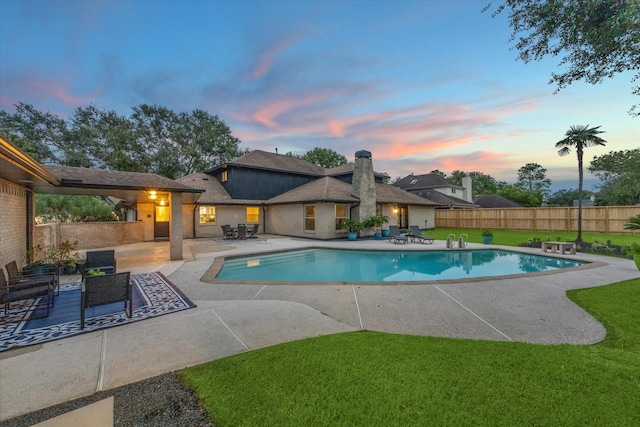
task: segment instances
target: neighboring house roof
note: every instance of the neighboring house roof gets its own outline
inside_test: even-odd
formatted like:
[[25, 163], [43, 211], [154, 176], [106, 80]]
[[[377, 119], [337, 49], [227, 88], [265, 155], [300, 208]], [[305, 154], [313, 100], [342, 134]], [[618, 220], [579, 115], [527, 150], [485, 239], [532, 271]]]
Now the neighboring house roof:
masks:
[[267, 204], [308, 203], [315, 202], [356, 202], [360, 200], [352, 195], [352, 186], [335, 178], [327, 177], [323, 177], [295, 188], [289, 191], [274, 197], [266, 201]]
[[435, 203], [438, 206], [454, 207], [465, 208], [477, 208], [478, 206], [474, 204], [453, 196], [446, 195], [436, 190], [423, 190], [421, 191], [417, 191], [412, 194], [428, 199]]
[[[318, 177], [323, 176], [333, 176], [344, 175], [352, 173], [354, 168], [354, 163], [352, 162], [333, 168], [327, 169], [296, 157], [268, 152], [260, 150], [253, 150], [233, 160], [223, 164], [215, 166], [205, 172], [208, 173], [213, 173], [218, 170], [231, 166], [238, 166], [300, 174], [314, 176]], [[386, 174], [374, 172], [374, 175], [381, 177], [386, 177]]]
[[464, 189], [464, 187], [454, 183], [436, 174], [425, 174], [421, 175], [410, 175], [395, 182], [392, 185], [408, 191], [415, 191], [421, 189], [429, 189], [446, 187], [460, 189]]
[[52, 174], [58, 177], [60, 181], [60, 185], [56, 187], [55, 194], [87, 194], [86, 190], [91, 190], [90, 194], [107, 195], [130, 201], [134, 200], [139, 201], [147, 198], [143, 194], [148, 190], [154, 190], [163, 192], [182, 193], [186, 195], [186, 202], [197, 200], [202, 190], [187, 186], [168, 178], [155, 174], [84, 168], [65, 166], [44, 165], [44, 168]]
[[493, 194], [488, 194], [486, 195], [479, 195], [474, 197], [474, 203], [478, 205], [481, 208], [518, 208], [523, 206], [499, 195]]
[[428, 199], [401, 189], [389, 184], [381, 184], [379, 182], [376, 186], [376, 201], [379, 203], [395, 203], [413, 205], [420, 205], [437, 206], [438, 203]]

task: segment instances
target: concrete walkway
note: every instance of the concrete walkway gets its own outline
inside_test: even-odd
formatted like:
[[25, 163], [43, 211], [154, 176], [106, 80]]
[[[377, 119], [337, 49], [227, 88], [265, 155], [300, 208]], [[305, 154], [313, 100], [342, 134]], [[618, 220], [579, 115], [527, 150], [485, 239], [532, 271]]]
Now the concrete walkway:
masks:
[[[540, 343], [590, 344], [604, 339], [605, 329], [592, 317], [567, 299], [565, 293], [569, 289], [598, 286], [639, 277], [639, 273], [632, 261], [581, 254], [566, 257], [606, 263], [600, 267], [544, 275], [477, 281], [382, 286], [357, 284], [279, 285], [263, 284], [249, 285], [204, 283], [200, 280], [218, 256], [314, 246], [368, 249], [413, 250], [444, 249], [444, 242], [436, 241], [434, 245], [393, 245], [386, 241], [364, 240], [353, 242], [322, 242], [262, 235], [258, 240], [219, 242], [208, 239], [185, 240], [184, 261], [168, 261], [168, 242], [135, 244], [115, 248], [119, 271], [130, 271], [134, 274], [155, 271], [163, 273], [197, 304], [197, 308], [39, 345], [0, 353], [0, 421], [70, 400], [197, 364], [280, 343], [309, 337], [364, 329], [395, 333]], [[540, 254], [540, 250], [523, 249], [524, 252]], [[486, 248], [486, 246], [469, 244], [469, 248]]]

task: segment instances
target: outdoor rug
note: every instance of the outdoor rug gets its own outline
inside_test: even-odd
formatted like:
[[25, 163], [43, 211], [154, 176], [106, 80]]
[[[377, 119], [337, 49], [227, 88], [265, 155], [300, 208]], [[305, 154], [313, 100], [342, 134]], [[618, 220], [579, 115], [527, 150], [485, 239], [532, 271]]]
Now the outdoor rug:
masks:
[[41, 298], [12, 303], [6, 315], [4, 313], [4, 306], [0, 307], [0, 352], [13, 348], [33, 345], [142, 320], [195, 307], [193, 303], [172, 283], [162, 273], [148, 273], [150, 274], [131, 275], [133, 293], [132, 304], [132, 318], [128, 317], [124, 310], [124, 303], [120, 302], [86, 309], [85, 314], [85, 328], [80, 330], [80, 300], [81, 284], [77, 283], [61, 285], [59, 293], [55, 298], [55, 303], [48, 317], [43, 317], [46, 304], [41, 302]]

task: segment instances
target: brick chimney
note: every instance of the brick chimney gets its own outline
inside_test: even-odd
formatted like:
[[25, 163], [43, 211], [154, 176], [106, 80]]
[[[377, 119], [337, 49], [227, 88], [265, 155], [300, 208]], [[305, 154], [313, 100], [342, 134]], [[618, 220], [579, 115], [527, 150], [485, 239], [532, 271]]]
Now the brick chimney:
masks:
[[360, 199], [360, 203], [357, 209], [357, 215], [354, 215], [355, 219], [363, 222], [370, 217], [376, 214], [376, 195], [374, 174], [372, 162], [372, 156], [371, 152], [364, 150], [360, 150], [355, 153], [355, 160], [352, 183], [352, 195]]

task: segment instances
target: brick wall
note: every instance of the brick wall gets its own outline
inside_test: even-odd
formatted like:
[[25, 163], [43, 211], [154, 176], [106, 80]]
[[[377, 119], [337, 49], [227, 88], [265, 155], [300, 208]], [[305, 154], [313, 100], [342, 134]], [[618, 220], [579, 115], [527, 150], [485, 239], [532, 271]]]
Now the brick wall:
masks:
[[143, 241], [143, 223], [140, 221], [118, 222], [65, 223], [60, 224], [60, 241], [68, 241], [72, 242], [76, 240], [79, 242], [78, 249], [90, 249], [116, 246], [134, 243], [138, 243]]
[[24, 188], [0, 179], [0, 266], [4, 266], [11, 261], [15, 260], [20, 266], [24, 264], [24, 257], [26, 250], [26, 231], [27, 223], [26, 216], [27, 190]]

